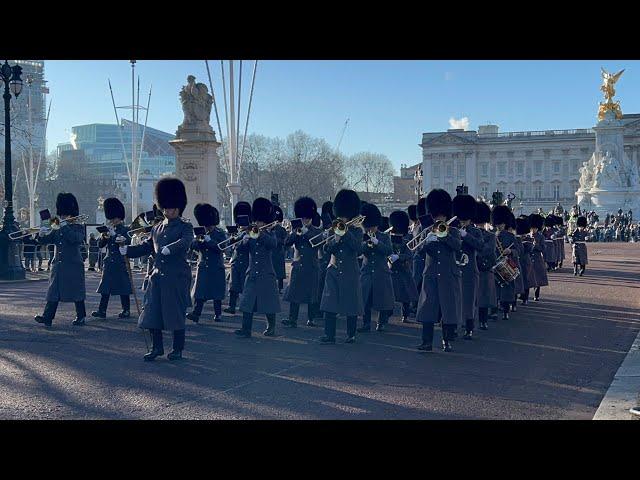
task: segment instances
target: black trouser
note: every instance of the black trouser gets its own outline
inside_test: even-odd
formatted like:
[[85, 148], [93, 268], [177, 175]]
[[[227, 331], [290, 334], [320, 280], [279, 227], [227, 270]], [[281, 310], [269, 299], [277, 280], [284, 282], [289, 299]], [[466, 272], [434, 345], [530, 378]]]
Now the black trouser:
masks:
[[231, 291], [230, 290], [230, 294], [229, 307], [230, 309], [235, 310], [236, 309], [237, 301], [239, 296], [239, 292]]
[[411, 307], [410, 303], [408, 302], [403, 302], [402, 305], [402, 315], [403, 317], [407, 317], [410, 315]]
[[[324, 331], [326, 336], [332, 339], [335, 339], [336, 332], [337, 314], [330, 312], [325, 312], [324, 315], [325, 320]], [[354, 316], [347, 316], [347, 337], [354, 337], [356, 332], [357, 322], [357, 316], [353, 315]]]
[[[106, 313], [108, 305], [110, 299], [110, 295], [106, 294], [102, 294], [100, 302], [98, 309], [101, 312]], [[122, 310], [127, 312], [130, 311], [130, 295], [120, 295], [120, 299], [122, 308]]]
[[534, 298], [539, 298], [540, 294], [540, 288], [539, 286], [535, 288], [534, 293]]
[[278, 279], [278, 286], [279, 290], [282, 290], [283, 289], [283, 285], [284, 279]]
[[530, 289], [528, 288], [527, 287], [521, 295], [520, 293], [520, 299], [524, 302], [528, 301]]
[[[293, 322], [293, 323], [297, 323], [298, 317], [299, 317], [300, 303], [290, 302], [289, 316], [289, 320]], [[316, 304], [311, 304], [307, 304], [307, 316], [308, 320], [312, 320], [315, 316], [316, 309]]]
[[502, 301], [504, 302], [500, 302], [501, 306], [501, 310], [503, 311], [503, 316], [505, 316], [506, 317], [510, 309], [511, 302], [506, 302]]
[[[370, 327], [371, 321], [372, 300], [373, 296], [373, 287], [370, 291], [364, 307], [363, 324], [364, 328]], [[389, 316], [389, 311], [384, 311], [380, 310], [378, 314], [378, 324], [384, 325], [387, 324]]]
[[473, 331], [475, 326], [473, 317], [465, 320], [465, 331], [467, 332], [471, 332]]
[[[173, 330], [173, 351], [181, 351], [184, 349], [185, 341], [185, 328], [180, 330]], [[152, 337], [152, 346], [153, 350], [164, 350], [163, 341], [163, 334], [161, 329], [149, 329]]]
[[[253, 312], [243, 312], [242, 329], [243, 330], [250, 333], [252, 329], [253, 317]], [[268, 328], [271, 329], [275, 328], [275, 321], [276, 314], [265, 314], [268, 324]]]
[[[45, 306], [43, 317], [47, 320], [53, 320], [56, 314], [59, 302], [55, 301], [48, 301]], [[86, 318], [85, 301], [79, 301], [73, 303], [75, 304], [76, 316], [79, 318]]]
[[479, 312], [479, 321], [481, 325], [487, 323], [488, 312], [488, 308], [486, 307], [479, 307], [478, 314]]
[[[192, 314], [199, 317], [202, 313], [203, 308], [206, 301], [201, 299], [196, 299], [194, 308]], [[214, 300], [214, 315], [218, 317], [221, 316], [222, 310], [222, 300]]]

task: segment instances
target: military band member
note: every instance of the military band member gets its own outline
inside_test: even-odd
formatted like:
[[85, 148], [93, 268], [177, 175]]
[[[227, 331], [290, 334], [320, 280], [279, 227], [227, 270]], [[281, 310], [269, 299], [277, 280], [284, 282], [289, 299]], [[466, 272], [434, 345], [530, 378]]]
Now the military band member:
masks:
[[[326, 271], [324, 287], [321, 300], [320, 308], [324, 313], [325, 324], [324, 329], [325, 334], [320, 339], [321, 344], [334, 344], [336, 332], [336, 318], [338, 314], [345, 316], [347, 321], [347, 337], [344, 343], [354, 343], [358, 316], [363, 314], [363, 303], [358, 258], [361, 253], [363, 234], [362, 228], [355, 226], [350, 226], [343, 230], [337, 228], [333, 229], [335, 236], [323, 246], [325, 256], [330, 254], [330, 260]], [[360, 200], [356, 192], [352, 190], [340, 190], [334, 199], [333, 208], [334, 217], [339, 221], [345, 223], [357, 217], [360, 212]]]
[[539, 301], [540, 293], [540, 287], [548, 285], [548, 278], [544, 255], [545, 249], [545, 237], [541, 231], [544, 225], [544, 218], [539, 214], [531, 214], [529, 218], [532, 240], [533, 238], [532, 261], [535, 280], [534, 301]]
[[[35, 316], [35, 321], [51, 327], [59, 302], [71, 302], [75, 303], [76, 317], [72, 323], [75, 327], [85, 325], [86, 312], [85, 307], [85, 277], [84, 264], [80, 250], [85, 235], [83, 226], [72, 221], [57, 228], [52, 228], [49, 232], [46, 227], [41, 228], [36, 238], [39, 244], [55, 246], [55, 255], [48, 261], [52, 266], [44, 311], [42, 315]], [[79, 216], [79, 209], [77, 201], [74, 195], [70, 193], [59, 193], [56, 200], [56, 213], [60, 221]]]
[[409, 317], [411, 310], [411, 305], [418, 300], [418, 291], [414, 281], [411, 267], [413, 256], [406, 244], [410, 241], [412, 237], [409, 233], [409, 228], [410, 218], [406, 212], [398, 210], [391, 213], [389, 219], [390, 224], [393, 228], [390, 235], [393, 253], [390, 255], [388, 260], [391, 266], [391, 274], [395, 301], [402, 303], [402, 323], [410, 323]]
[[242, 328], [235, 332], [239, 338], [250, 338], [252, 334], [252, 325], [254, 312], [265, 314], [267, 321], [267, 328], [262, 334], [266, 336], [275, 336], [275, 318], [280, 309], [277, 280], [273, 264], [273, 251], [277, 248], [278, 242], [274, 233], [260, 228], [272, 222], [274, 218], [274, 209], [272, 204], [268, 199], [260, 197], [254, 200], [251, 210], [253, 224], [248, 233], [239, 243], [237, 248], [241, 253], [248, 252], [249, 256], [249, 262], [239, 308], [243, 313]]
[[[492, 224], [497, 229], [496, 239], [497, 255], [511, 258], [514, 262], [520, 253], [516, 244], [515, 236], [507, 230], [510, 220], [510, 215], [513, 215], [510, 209], [504, 205], [498, 205], [493, 208], [491, 215]], [[510, 308], [515, 298], [515, 280], [507, 283], [500, 281], [498, 287], [498, 298], [501, 309], [503, 313], [503, 320], [508, 320]]]
[[535, 289], [536, 283], [535, 274], [532, 257], [533, 249], [533, 239], [530, 233], [530, 225], [528, 216], [522, 216], [516, 219], [516, 236], [522, 244], [522, 250], [519, 257], [520, 261], [520, 269], [523, 285], [523, 293], [519, 296], [523, 305], [527, 305], [531, 287]]
[[194, 239], [193, 228], [190, 222], [181, 217], [187, 204], [187, 196], [183, 182], [175, 177], [164, 177], [157, 182], [155, 189], [157, 204], [165, 217], [163, 221], [153, 227], [149, 239], [137, 246], [120, 246], [120, 254], [134, 258], [151, 254], [155, 255], [154, 265], [149, 281], [149, 285], [143, 301], [144, 307], [138, 322], [138, 327], [150, 330], [153, 343], [152, 350], [144, 356], [144, 361], [151, 361], [164, 354], [163, 337], [163, 330], [173, 331], [173, 348], [167, 357], [171, 361], [181, 359], [185, 341], [185, 321], [187, 310], [191, 304], [189, 292], [191, 281], [191, 269], [187, 261], [189, 250]]
[[488, 330], [488, 323], [489, 309], [495, 309], [497, 306], [497, 292], [496, 288], [495, 275], [491, 269], [496, 263], [496, 235], [488, 229], [491, 217], [491, 208], [484, 202], [478, 202], [476, 206], [476, 214], [473, 221], [480, 231], [483, 243], [481, 248], [477, 252], [477, 264], [479, 272], [479, 280], [477, 296], [479, 327], [482, 330]]
[[[249, 265], [249, 254], [248, 250], [238, 248], [240, 244], [239, 242], [232, 247], [233, 253], [230, 261], [229, 284], [229, 307], [223, 310], [227, 313], [235, 314], [238, 297], [243, 291], [247, 269]], [[238, 218], [242, 216], [251, 217], [251, 206], [248, 202], [240, 201], [234, 207], [233, 211], [234, 223], [238, 225]], [[245, 227], [239, 227], [239, 233], [244, 232], [245, 236], [249, 226]]]
[[[323, 315], [320, 309], [320, 302], [322, 298], [325, 283], [325, 279], [328, 265], [331, 258], [331, 254], [325, 253], [323, 248], [317, 248], [319, 263], [319, 297], [317, 308], [315, 309], [319, 318]], [[329, 201], [323, 203], [321, 211], [321, 221], [322, 223], [321, 228], [325, 231], [328, 236], [331, 232], [332, 223], [335, 219], [333, 212], [333, 202]]]
[[105, 319], [109, 300], [111, 295], [120, 295], [122, 311], [117, 318], [130, 318], [130, 296], [132, 292], [132, 287], [126, 264], [129, 260], [120, 255], [119, 248], [122, 244], [130, 244], [131, 240], [123, 223], [125, 216], [125, 207], [118, 198], [107, 198], [103, 205], [105, 217], [110, 225], [108, 232], [102, 234], [98, 242], [98, 248], [107, 248], [107, 253], [103, 261], [103, 266], [100, 283], [96, 292], [102, 295], [98, 310], [91, 313], [92, 317]]
[[587, 219], [583, 216], [579, 216], [577, 219], [577, 229], [569, 235], [570, 242], [572, 245], [572, 258], [574, 269], [574, 276], [578, 275], [583, 276], [588, 260], [586, 240], [587, 232]]
[[544, 249], [544, 257], [547, 264], [547, 271], [555, 270], [558, 261], [557, 254], [557, 248], [555, 242], [555, 220], [553, 215], [548, 215], [544, 220], [545, 227], [543, 231], [545, 248]]
[[[425, 252], [422, 248], [413, 252], [412, 269], [414, 280], [418, 292], [420, 292], [422, 287], [423, 276], [425, 265]], [[421, 223], [428, 217], [426, 205], [426, 197], [421, 197], [416, 206], [416, 211], [417, 219], [413, 226], [414, 227], [412, 231], [413, 237], [419, 235], [428, 222], [425, 222], [425, 226]], [[417, 302], [415, 302], [414, 308], [417, 316]]]
[[521, 239], [517, 234], [517, 221], [512, 211], [509, 213], [509, 221], [507, 229], [514, 236], [515, 240], [514, 246], [517, 254], [514, 259], [518, 269], [519, 273], [514, 282], [515, 288], [515, 295], [511, 307], [512, 312], [517, 312], [517, 299], [523, 295], [525, 290], [524, 283], [524, 279], [522, 273], [522, 267], [520, 258], [524, 251], [524, 246]]
[[278, 284], [279, 293], [281, 294], [284, 286], [284, 280], [286, 277], [285, 254], [285, 244], [288, 234], [285, 228], [281, 224], [284, 218], [282, 209], [277, 205], [273, 205], [274, 213], [274, 220], [279, 223], [270, 231], [274, 234], [277, 241], [277, 245], [272, 254], [273, 258], [273, 264]]
[[213, 299], [214, 307], [214, 322], [222, 321], [221, 312], [222, 300], [224, 299], [226, 286], [225, 277], [225, 268], [223, 254], [218, 244], [228, 239], [226, 233], [218, 227], [220, 220], [218, 210], [210, 204], [200, 203], [194, 207], [194, 215], [200, 227], [205, 227], [205, 235], [195, 239], [191, 248], [198, 253], [198, 261], [194, 284], [191, 293], [195, 305], [193, 311], [186, 317], [198, 324], [205, 302]]
[[283, 326], [296, 328], [299, 314], [300, 304], [307, 304], [307, 324], [313, 327], [313, 320], [317, 315], [315, 309], [319, 301], [319, 287], [318, 280], [320, 275], [318, 255], [317, 251], [319, 247], [313, 247], [310, 242], [311, 238], [321, 233], [321, 229], [312, 225], [313, 217], [318, 214], [315, 201], [308, 197], [301, 197], [294, 203], [294, 212], [296, 217], [302, 220], [302, 227], [298, 230], [291, 231], [285, 241], [285, 247], [294, 247], [294, 257], [292, 263], [290, 281], [285, 291], [284, 300], [290, 303], [289, 318], [282, 321]]
[[461, 265], [462, 275], [462, 294], [461, 298], [462, 304], [461, 309], [465, 330], [464, 339], [471, 340], [473, 336], [473, 332], [478, 314], [478, 305], [479, 271], [477, 265], [477, 252], [482, 250], [484, 244], [481, 230], [473, 224], [473, 220], [476, 216], [477, 202], [470, 194], [459, 194], [453, 200], [453, 214], [460, 222], [459, 230], [462, 241], [462, 251], [468, 258], [466, 265]]
[[379, 231], [382, 220], [381, 212], [375, 204], [368, 203], [361, 210], [361, 214], [365, 216], [363, 227], [365, 232], [361, 246], [361, 251], [363, 258], [360, 273], [360, 279], [364, 304], [363, 326], [356, 331], [361, 332], [371, 332], [371, 309], [378, 311], [378, 319], [375, 331], [383, 331], [389, 317], [393, 312], [395, 300], [391, 273], [388, 263], [388, 258], [393, 252], [390, 239], [386, 233]]
[[[456, 261], [461, 252], [462, 242], [458, 228], [450, 226], [446, 235], [439, 236], [432, 232], [427, 235], [427, 239], [419, 249], [425, 253], [425, 267], [420, 295], [418, 303], [417, 321], [423, 323], [422, 344], [417, 348], [424, 351], [432, 351], [434, 325], [440, 317], [442, 325], [442, 347], [445, 352], [452, 351], [451, 342], [461, 317], [461, 281], [462, 273]], [[446, 222], [451, 215], [452, 205], [451, 196], [443, 189], [434, 189], [426, 196], [426, 205], [428, 213], [433, 219], [436, 225], [441, 222]]]
[[558, 262], [557, 268], [562, 268], [565, 257], [565, 250], [564, 245], [566, 234], [566, 229], [564, 225], [564, 220], [562, 216], [555, 216], [557, 230], [555, 239]]

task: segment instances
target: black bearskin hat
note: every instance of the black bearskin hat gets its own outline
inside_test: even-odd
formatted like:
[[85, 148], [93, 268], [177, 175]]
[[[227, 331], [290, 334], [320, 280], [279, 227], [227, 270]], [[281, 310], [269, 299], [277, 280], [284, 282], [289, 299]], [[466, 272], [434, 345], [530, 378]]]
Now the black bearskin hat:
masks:
[[295, 201], [294, 208], [294, 213], [296, 218], [313, 218], [317, 212], [317, 207], [315, 201], [309, 197], [300, 197]]
[[416, 208], [416, 213], [418, 218], [427, 215], [427, 208], [426, 197], [421, 197], [418, 201]]
[[321, 211], [322, 216], [328, 215], [329, 216], [333, 219], [333, 202], [329, 201], [327, 201], [323, 203]]
[[382, 216], [381, 219], [379, 227], [382, 232], [383, 230], [383, 232], [389, 229], [390, 228], [389, 217], [387, 216]]
[[317, 211], [315, 211], [312, 218], [312, 225], [319, 228], [320, 227], [322, 223], [320, 214], [317, 213]]
[[234, 207], [233, 211], [234, 223], [237, 224], [239, 216], [246, 216], [251, 217], [251, 206], [248, 202], [244, 201], [239, 201]]
[[364, 228], [370, 228], [376, 226], [380, 226], [382, 216], [380, 211], [377, 206], [371, 203], [365, 203], [362, 207], [360, 213], [365, 216], [363, 223]]
[[471, 195], [465, 194], [461, 194], [456, 196], [453, 200], [453, 215], [456, 216], [460, 220], [471, 220], [475, 218], [477, 203], [475, 199]]
[[124, 220], [125, 216], [125, 207], [119, 199], [112, 197], [113, 198], [108, 198], [104, 201], [103, 206], [106, 219], [110, 220], [118, 218], [119, 219]]
[[408, 216], [411, 221], [416, 221], [418, 217], [417, 209], [417, 205], [413, 204], [414, 205], [410, 205], [407, 209]]
[[397, 210], [392, 212], [389, 217], [389, 223], [393, 228], [392, 233], [395, 234], [405, 235], [408, 234], [410, 218], [406, 211]]
[[554, 218], [553, 215], [548, 215], [544, 220], [544, 225], [548, 227], [551, 227], [555, 225], [556, 223]]
[[273, 205], [270, 200], [262, 197], [257, 197], [253, 202], [251, 210], [252, 220], [255, 222], [260, 221], [268, 224], [274, 221], [274, 209]]
[[493, 208], [491, 215], [491, 221], [492, 225], [496, 226], [502, 224], [508, 225], [509, 221], [509, 216], [511, 213], [510, 209], [504, 205], [498, 205]]
[[473, 222], [477, 224], [489, 223], [491, 219], [491, 210], [488, 204], [482, 201], [478, 201], [476, 207], [476, 213]]
[[284, 217], [282, 209], [277, 205], [273, 205], [273, 220], [275, 220], [279, 222], [282, 222]]
[[334, 218], [343, 218], [352, 219], [359, 215], [360, 211], [360, 200], [356, 192], [352, 190], [344, 189], [338, 192], [334, 200], [333, 207]]
[[529, 233], [530, 231], [530, 225], [529, 218], [526, 216], [522, 216], [516, 219], [516, 234], [519, 235], [525, 235]]
[[506, 228], [509, 229], [513, 229], [515, 230], [517, 226], [515, 216], [511, 210], [510, 210], [508, 215], [507, 217], [507, 221]]
[[193, 212], [199, 226], [216, 226], [220, 223], [219, 214], [218, 210], [210, 204], [204, 203], [198, 203], [195, 207]]
[[529, 215], [529, 219], [530, 225], [531, 228], [535, 228], [539, 230], [543, 228], [544, 224], [544, 217], [543, 217], [539, 214], [534, 213]]
[[72, 193], [59, 193], [56, 200], [56, 212], [58, 216], [69, 216], [74, 217], [79, 215], [79, 207], [77, 201], [75, 197]]
[[443, 215], [447, 217], [451, 217], [452, 201], [451, 197], [447, 191], [442, 189], [434, 189], [429, 192], [426, 198], [427, 209], [429, 214], [434, 218], [438, 216]]
[[577, 219], [577, 226], [586, 228], [587, 226], [587, 218], [583, 216], [579, 216]]
[[181, 216], [187, 204], [187, 197], [185, 187], [182, 181], [175, 177], [164, 177], [157, 182], [155, 188], [155, 194], [158, 206], [161, 209], [179, 208]]

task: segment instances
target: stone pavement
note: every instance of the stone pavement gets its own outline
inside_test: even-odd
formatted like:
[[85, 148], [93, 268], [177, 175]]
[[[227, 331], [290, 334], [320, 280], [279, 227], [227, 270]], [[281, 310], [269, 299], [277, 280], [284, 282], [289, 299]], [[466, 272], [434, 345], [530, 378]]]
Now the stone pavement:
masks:
[[[640, 269], [640, 247], [636, 244], [589, 244], [590, 263], [584, 278], [574, 278], [569, 267], [550, 275], [552, 285], [542, 289], [541, 302], [518, 308], [509, 321], [490, 322], [488, 332], [478, 331], [474, 341], [456, 340], [453, 353], [419, 353], [415, 348], [421, 335], [418, 324], [401, 324], [395, 315], [387, 332], [359, 334], [356, 345], [343, 345], [344, 320], [339, 321], [337, 345], [320, 345], [317, 341], [322, 329], [302, 326], [292, 330], [277, 326], [277, 337], [262, 337], [266, 319], [257, 315], [252, 339], [236, 339], [232, 332], [240, 325], [240, 315], [226, 316], [223, 324], [212, 324], [212, 306], [208, 303], [201, 324], [188, 323], [185, 360], [174, 364], [162, 358], [150, 363], [143, 362], [144, 339], [134, 320], [118, 320], [119, 298], [111, 298], [108, 320], [89, 319], [86, 327], [72, 327], [73, 304], [62, 304], [50, 330], [32, 321], [43, 308], [47, 282], [0, 285], [0, 419], [456, 419], [592, 419], [640, 329], [637, 280]], [[99, 274], [87, 273], [87, 292], [95, 291]], [[97, 306], [98, 294], [91, 293], [86, 305], [89, 312]], [[438, 348], [441, 334], [437, 328], [434, 344]], [[171, 345], [167, 334], [164, 345]], [[143, 276], [136, 274], [138, 285]]]

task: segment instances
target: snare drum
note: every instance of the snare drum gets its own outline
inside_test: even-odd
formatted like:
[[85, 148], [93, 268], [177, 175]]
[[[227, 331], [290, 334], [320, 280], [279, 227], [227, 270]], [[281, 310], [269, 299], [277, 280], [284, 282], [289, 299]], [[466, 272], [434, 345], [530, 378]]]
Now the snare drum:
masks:
[[502, 283], [507, 284], [515, 280], [520, 274], [519, 268], [514, 260], [508, 257], [503, 257], [505, 258], [500, 259], [492, 269], [492, 270], [500, 279]]

